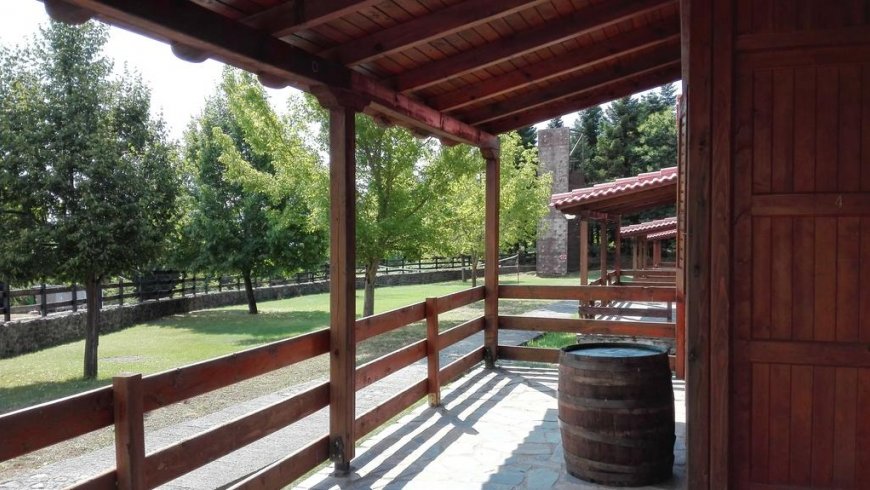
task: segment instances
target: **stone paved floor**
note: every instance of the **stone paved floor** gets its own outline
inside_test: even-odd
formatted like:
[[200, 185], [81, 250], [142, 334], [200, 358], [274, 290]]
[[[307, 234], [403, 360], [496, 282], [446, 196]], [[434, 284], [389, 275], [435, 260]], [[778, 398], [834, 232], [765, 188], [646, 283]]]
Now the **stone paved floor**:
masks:
[[[557, 416], [556, 389], [558, 378], [558, 369], [532, 367], [503, 363], [503, 367], [493, 371], [477, 368], [444, 391], [443, 406], [435, 409], [423, 405], [359, 445], [351, 476], [333, 477], [328, 466], [292, 487], [307, 490], [336, 489], [549, 489], [592, 489], [609, 487], [588, 483], [568, 475], [565, 469]], [[658, 486], [642, 488], [685, 489], [685, 384], [675, 379], [676, 433], [674, 477]]]

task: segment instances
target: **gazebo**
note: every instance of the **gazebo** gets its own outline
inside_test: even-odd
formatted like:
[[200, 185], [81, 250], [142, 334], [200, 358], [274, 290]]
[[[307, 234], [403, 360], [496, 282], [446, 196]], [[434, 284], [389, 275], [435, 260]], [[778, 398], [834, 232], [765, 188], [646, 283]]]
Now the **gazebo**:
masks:
[[[0, 417], [0, 461], [103, 427], [115, 425], [117, 468], [86, 483], [93, 488], [154, 487], [318, 409], [330, 407], [329, 433], [236, 485], [245, 488], [282, 487], [329, 458], [339, 471], [348, 471], [358, 439], [424, 396], [437, 405], [441, 386], [480, 361], [492, 367], [501, 359], [554, 360], [554, 354], [498, 345], [500, 328], [524, 328], [523, 321], [499, 315], [500, 298], [602, 300], [628, 296], [639, 301], [674, 299], [670, 288], [609, 286], [498, 286], [499, 134], [682, 78], [685, 100], [680, 112], [680, 244], [676, 270], [684, 270], [687, 392], [689, 489], [870, 488], [870, 417], [865, 416], [870, 397], [870, 231], [870, 86], [866, 64], [870, 42], [870, 9], [861, 1], [616, 0], [612, 1], [492, 0], [43, 0], [52, 17], [72, 24], [95, 18], [168, 42], [177, 56], [194, 62], [213, 58], [253, 72], [268, 86], [293, 86], [313, 93], [330, 112], [331, 158], [331, 317], [329, 329], [157, 375], [118, 377], [111, 386]], [[355, 183], [354, 115], [358, 112], [452, 143], [477, 145], [486, 159], [486, 286], [367, 318], [355, 319]], [[155, 453], [144, 454], [143, 413], [326, 352], [330, 358], [330, 379], [277, 406], [269, 407]], [[420, 357], [429, 359], [429, 375], [370, 412], [356, 416], [355, 391]], [[423, 318], [430, 325], [428, 338], [361, 367], [355, 365], [356, 342]], [[438, 349], [483, 328], [485, 345], [448, 366], [438, 366]], [[484, 316], [445, 332], [438, 332], [438, 313], [482, 299]], [[593, 319], [549, 323], [552, 329], [582, 330]], [[618, 204], [604, 213], [625, 214], [631, 210]], [[582, 219], [607, 219], [577, 210]]]

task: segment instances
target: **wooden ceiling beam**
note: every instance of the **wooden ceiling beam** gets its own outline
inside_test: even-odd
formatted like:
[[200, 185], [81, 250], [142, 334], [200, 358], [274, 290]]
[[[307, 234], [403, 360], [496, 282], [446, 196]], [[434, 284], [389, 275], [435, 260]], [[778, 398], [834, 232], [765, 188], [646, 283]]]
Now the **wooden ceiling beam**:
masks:
[[530, 8], [548, 0], [467, 0], [418, 18], [376, 32], [368, 36], [350, 41], [342, 45], [323, 51], [320, 55], [347, 65], [355, 65], [445, 36]]
[[635, 52], [679, 39], [680, 33], [679, 19], [675, 16], [649, 26], [617, 35], [603, 42], [581, 48], [557, 57], [545, 60], [487, 80], [430, 98], [428, 102], [431, 107], [443, 111], [450, 111], [470, 105], [477, 105], [490, 98], [526, 87], [530, 85], [618, 58]]
[[522, 93], [514, 94], [500, 102], [495, 102], [471, 109], [455, 113], [457, 117], [471, 124], [480, 124], [512, 114], [528, 110], [550, 102], [593, 90], [621, 80], [651, 72], [680, 60], [680, 50], [679, 37], [671, 43], [659, 46], [645, 52], [636, 54], [629, 59], [622, 59], [614, 64], [539, 88], [532, 86]]
[[250, 26], [267, 32], [276, 37], [284, 37], [299, 31], [311, 28], [372, 6], [383, 0], [290, 0], [244, 18], [242, 22]]
[[192, 52], [202, 52], [210, 57], [257, 74], [275, 84], [282, 80], [295, 87], [310, 91], [312, 87], [320, 85], [352, 91], [357, 95], [371, 101], [370, 110], [376, 110], [419, 131], [435, 134], [447, 140], [483, 147], [494, 147], [499, 143], [496, 137], [398, 93], [365, 76], [336, 63], [305, 52], [258, 30], [188, 1], [166, 0], [68, 0], [69, 4], [94, 12], [100, 18], [159, 40], [184, 46]]
[[391, 79], [392, 86], [401, 93], [420, 89], [463, 74], [573, 38], [676, 3], [675, 0], [617, 0], [602, 3], [583, 9], [564, 18], [552, 21], [533, 29], [515, 34], [509, 37], [466, 51], [454, 56], [428, 63], [400, 74]]
[[482, 126], [488, 133], [497, 134], [521, 128], [586, 108], [646, 90], [652, 89], [661, 85], [679, 80], [681, 75], [680, 62], [676, 61], [654, 71], [628, 77], [620, 81], [606, 84], [596, 89], [573, 96], [548, 103], [527, 111], [510, 115], [487, 123]]

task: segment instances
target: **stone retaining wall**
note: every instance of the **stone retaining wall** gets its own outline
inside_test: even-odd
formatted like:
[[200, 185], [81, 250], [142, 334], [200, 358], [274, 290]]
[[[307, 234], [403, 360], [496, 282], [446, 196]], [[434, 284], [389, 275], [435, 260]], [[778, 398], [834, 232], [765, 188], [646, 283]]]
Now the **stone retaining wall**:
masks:
[[[6, 358], [40, 350], [49, 347], [84, 339], [86, 316], [84, 311], [52, 314], [45, 317], [8, 322], [0, 325], [0, 358]], [[100, 334], [117, 331], [133, 325], [157, 319], [165, 316], [193, 311], [247, 303], [243, 290], [210, 293], [123, 306], [110, 306], [103, 309], [100, 316]], [[268, 301], [304, 295], [329, 292], [329, 284], [325, 281], [255, 288], [256, 301]], [[461, 270], [442, 271], [386, 275], [378, 278], [378, 286], [389, 286], [434, 283], [461, 279]], [[502, 273], [516, 273], [516, 267], [503, 267]], [[535, 270], [533, 266], [520, 266], [521, 271]], [[363, 289], [363, 281], [360, 277], [357, 281], [357, 289]], [[482, 268], [477, 275], [483, 276]]]

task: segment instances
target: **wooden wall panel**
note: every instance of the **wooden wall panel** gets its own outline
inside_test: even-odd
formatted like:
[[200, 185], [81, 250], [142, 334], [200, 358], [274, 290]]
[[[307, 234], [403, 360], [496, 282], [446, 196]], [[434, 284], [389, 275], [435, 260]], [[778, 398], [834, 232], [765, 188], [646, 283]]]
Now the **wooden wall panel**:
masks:
[[[780, 488], [798, 486], [828, 488], [864, 488], [858, 483], [868, 481], [864, 467], [870, 459], [870, 444], [861, 438], [870, 433], [868, 410], [870, 351], [864, 343], [870, 341], [870, 209], [840, 205], [848, 192], [847, 201], [866, 199], [865, 176], [870, 173], [870, 73], [858, 54], [841, 53], [829, 63], [813, 65], [797, 51], [759, 53], [756, 44], [742, 62], [738, 51], [732, 128], [733, 220], [732, 290], [735, 312], [731, 330], [736, 346], [732, 355], [732, 433], [732, 450], [731, 474], [737, 489], [759, 484]], [[790, 25], [799, 27], [807, 3], [779, 12], [782, 1], [753, 2], [752, 32], [772, 32]], [[803, 205], [822, 195], [834, 205], [825, 212], [813, 205]], [[751, 304], [749, 319], [739, 313], [741, 297]], [[742, 224], [748, 208], [752, 225]], [[764, 202], [780, 202], [779, 206], [762, 207]], [[740, 390], [740, 382], [748, 383], [749, 389]], [[811, 350], [792, 347], [807, 346], [813, 342]], [[856, 355], [842, 355], [851, 348]]]

